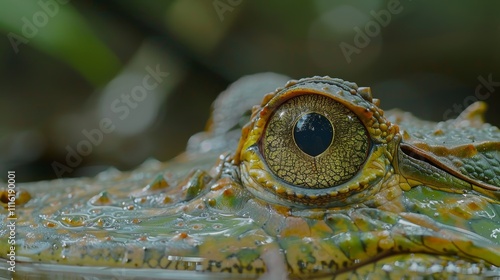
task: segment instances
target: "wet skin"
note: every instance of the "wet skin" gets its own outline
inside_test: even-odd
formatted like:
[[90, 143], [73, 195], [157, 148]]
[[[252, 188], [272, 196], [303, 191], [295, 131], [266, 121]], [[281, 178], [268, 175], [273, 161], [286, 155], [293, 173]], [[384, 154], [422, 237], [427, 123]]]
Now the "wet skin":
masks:
[[[288, 77], [268, 73], [245, 77], [234, 83], [216, 100], [207, 131], [196, 134], [189, 141], [186, 152], [166, 163], [150, 159], [131, 173], [111, 169], [91, 178], [57, 180], [18, 185], [16, 212], [16, 274], [31, 275], [48, 272], [68, 276], [72, 273], [87, 273], [101, 277], [113, 276], [130, 277], [147, 275], [163, 279], [207, 276], [215, 279], [241, 277], [274, 279], [284, 273], [290, 278], [319, 279], [385, 278], [400, 279], [404, 276], [422, 276], [439, 279], [453, 276], [466, 279], [500, 274], [500, 129], [483, 122], [482, 116], [487, 106], [480, 102], [474, 103], [456, 119], [438, 123], [419, 120], [411, 114], [395, 110], [383, 112], [368, 88], [330, 77], [316, 77], [287, 82]], [[9, 259], [7, 191], [3, 183], [0, 241], [0, 258]], [[103, 270], [87, 270], [92, 267], [107, 267]]]

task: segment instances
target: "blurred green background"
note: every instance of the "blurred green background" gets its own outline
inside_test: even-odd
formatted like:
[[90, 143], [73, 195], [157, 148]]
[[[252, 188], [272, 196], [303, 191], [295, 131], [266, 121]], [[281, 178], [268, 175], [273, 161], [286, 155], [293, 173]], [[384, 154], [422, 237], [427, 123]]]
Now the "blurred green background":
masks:
[[[454, 117], [467, 105], [478, 99], [485, 100], [489, 105], [487, 121], [500, 126], [500, 21], [498, 1], [349, 1], [209, 0], [205, 1], [107, 0], [35, 0], [31, 1], [1, 0], [0, 5], [0, 54], [2, 58], [0, 81], [0, 171], [16, 170], [17, 181], [31, 181], [58, 177], [91, 176], [111, 165], [123, 170], [132, 169], [149, 157], [168, 160], [183, 150], [190, 135], [204, 128], [211, 102], [231, 82], [243, 75], [266, 71], [280, 72], [294, 78], [318, 75], [328, 75], [356, 82], [363, 86], [371, 86], [374, 96], [381, 99], [383, 109], [398, 107], [411, 112], [422, 118], [439, 121]], [[100, 120], [110, 117], [115, 127], [112, 133], [103, 133], [102, 139], [69, 171], [58, 174], [53, 169], [54, 162], [65, 164], [68, 149], [75, 149], [85, 136], [82, 132], [100, 128]], [[143, 83], [143, 78], [158, 67], [164, 75], [143, 101], [130, 105], [120, 97]], [[118, 114], [111, 108], [116, 100], [115, 109], [126, 104], [130, 111]]]

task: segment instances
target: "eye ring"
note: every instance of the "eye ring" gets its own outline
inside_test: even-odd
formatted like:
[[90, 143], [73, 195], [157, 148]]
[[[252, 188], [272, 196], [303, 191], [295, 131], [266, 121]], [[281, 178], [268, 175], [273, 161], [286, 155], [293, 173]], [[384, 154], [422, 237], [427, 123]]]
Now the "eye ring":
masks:
[[[260, 106], [254, 106], [250, 122], [243, 127], [239, 144], [234, 157], [234, 163], [239, 164], [241, 180], [247, 189], [258, 198], [265, 201], [293, 207], [306, 208], [329, 207], [347, 205], [364, 201], [373, 195], [380, 189], [382, 181], [390, 171], [391, 153], [387, 152], [388, 146], [393, 147], [392, 141], [398, 141], [398, 127], [392, 124], [384, 118], [383, 113], [377, 106], [378, 100], [372, 98], [368, 88], [358, 88], [356, 84], [328, 77], [315, 77], [288, 82], [285, 88], [281, 88], [265, 96]], [[328, 183], [315, 188], [313, 184], [305, 187], [283, 179], [280, 173], [272, 171], [268, 159], [279, 155], [267, 155], [263, 148], [262, 139], [268, 131], [270, 119], [276, 114], [278, 108], [294, 98], [301, 96], [320, 96], [334, 101], [352, 113], [350, 119], [357, 119], [366, 131], [368, 146], [365, 160], [359, 167], [359, 171], [346, 180], [332, 184]], [[332, 123], [335, 130], [334, 142], [341, 134], [336, 125]], [[296, 154], [306, 155], [310, 157], [293, 144]], [[300, 112], [292, 122], [293, 127], [304, 112]], [[319, 112], [312, 108], [306, 112]], [[316, 157], [324, 157], [323, 153]]]

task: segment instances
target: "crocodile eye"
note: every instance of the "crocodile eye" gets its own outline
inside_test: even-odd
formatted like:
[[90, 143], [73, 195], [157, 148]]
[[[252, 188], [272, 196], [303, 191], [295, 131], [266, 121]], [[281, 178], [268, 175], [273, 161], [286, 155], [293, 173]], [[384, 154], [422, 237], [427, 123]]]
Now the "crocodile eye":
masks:
[[384, 178], [388, 178], [392, 171], [390, 163], [393, 153], [394, 141], [398, 141], [398, 128], [383, 117], [383, 111], [377, 107], [378, 101], [372, 98], [369, 88], [362, 88], [353, 83], [327, 77], [314, 77], [289, 82], [285, 86], [265, 96], [261, 104], [254, 107], [250, 122], [242, 128], [242, 134], [233, 162], [239, 165], [241, 179], [244, 186], [255, 196], [264, 201], [281, 205], [301, 208], [336, 207], [367, 201], [381, 189]]
[[356, 115], [340, 103], [331, 98], [315, 94], [308, 94], [291, 98], [277, 108], [271, 116], [261, 139], [261, 153], [271, 171], [279, 178], [287, 183], [304, 188], [329, 188], [346, 182], [356, 174], [367, 158], [369, 146], [369, 140], [366, 129]]

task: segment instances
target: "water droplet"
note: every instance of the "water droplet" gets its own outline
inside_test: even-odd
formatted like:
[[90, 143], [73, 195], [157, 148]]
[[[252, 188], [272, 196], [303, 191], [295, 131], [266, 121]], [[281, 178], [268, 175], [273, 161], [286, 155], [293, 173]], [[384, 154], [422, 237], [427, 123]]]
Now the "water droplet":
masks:
[[67, 215], [69, 216], [65, 216], [61, 217], [61, 222], [64, 226], [73, 227], [79, 227], [84, 226], [86, 222], [88, 219], [88, 217], [81, 215]]
[[201, 224], [193, 224], [192, 227], [193, 230], [199, 230], [203, 229], [203, 225]]
[[107, 192], [105, 191], [102, 192], [96, 195], [89, 200], [90, 204], [98, 206], [105, 205], [111, 205], [113, 202], [111, 198]]
[[44, 222], [44, 226], [49, 228], [53, 228], [57, 226], [55, 223], [49, 221], [45, 223]]
[[134, 205], [128, 205], [123, 208], [125, 210], [134, 210], [135, 209]]
[[211, 207], [215, 207], [216, 205], [216, 200], [212, 198], [208, 199], [208, 205]]
[[216, 224], [215, 224], [211, 227], [214, 229], [221, 229], [222, 228], [222, 224], [218, 223]]

